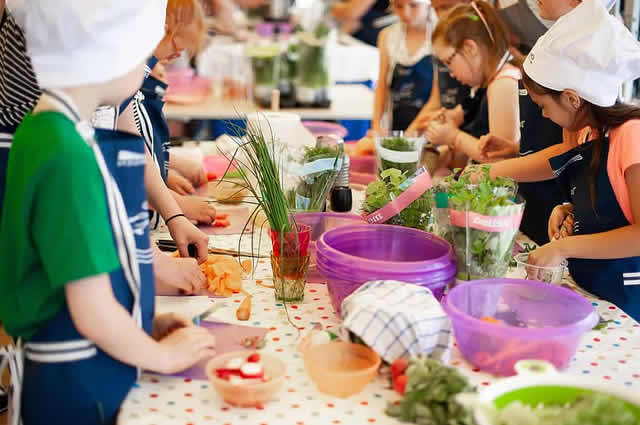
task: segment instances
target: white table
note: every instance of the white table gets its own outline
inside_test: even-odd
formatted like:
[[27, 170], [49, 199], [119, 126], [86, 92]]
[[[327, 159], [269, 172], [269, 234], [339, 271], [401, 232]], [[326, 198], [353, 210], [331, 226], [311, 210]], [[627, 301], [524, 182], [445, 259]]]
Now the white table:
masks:
[[[287, 320], [283, 305], [275, 302], [273, 290], [261, 286], [272, 282], [270, 261], [264, 258], [255, 270], [255, 278], [243, 280], [243, 287], [253, 295], [252, 315], [248, 322], [237, 322], [234, 313], [243, 296], [235, 295], [209, 319], [268, 328], [266, 351], [277, 355], [287, 363], [287, 375], [284, 387], [275, 401], [267, 403], [263, 409], [245, 409], [232, 407], [224, 403], [210, 386], [209, 382], [144, 374], [128, 396], [121, 409], [118, 424], [123, 425], [198, 425], [202, 424], [223, 425], [335, 425], [401, 424], [383, 413], [388, 402], [398, 399], [385, 378], [379, 376], [360, 393], [347, 399], [339, 399], [319, 393], [305, 372], [302, 359], [296, 348], [299, 339], [297, 331]], [[637, 391], [640, 386], [640, 325], [611, 303], [597, 299], [585, 293], [603, 318], [614, 321], [604, 330], [587, 332], [583, 338], [577, 352], [566, 373], [587, 376], [596, 381], [604, 381]], [[304, 301], [289, 307], [290, 317], [303, 332], [318, 323], [329, 329], [340, 326], [340, 321], [330, 304], [326, 284], [307, 284]], [[501, 379], [474, 369], [461, 355], [455, 346], [449, 364], [457, 368], [480, 390]], [[210, 243], [220, 248], [237, 249], [239, 236], [215, 236]], [[241, 250], [251, 250], [250, 238], [244, 236]], [[363, 198], [361, 192], [354, 192], [354, 204], [359, 205]], [[261, 250], [269, 249], [268, 237], [264, 236]], [[153, 235], [160, 238], [167, 235]]]
[[[370, 120], [372, 116], [374, 95], [372, 90], [361, 84], [334, 85], [330, 92], [332, 102], [330, 108], [297, 108], [280, 110], [298, 114], [302, 119], [309, 120]], [[261, 110], [258, 106], [239, 100], [217, 99], [211, 96], [205, 101], [198, 104], [181, 105], [166, 103], [164, 110], [167, 119], [183, 120], [200, 119], [237, 119], [245, 114]]]

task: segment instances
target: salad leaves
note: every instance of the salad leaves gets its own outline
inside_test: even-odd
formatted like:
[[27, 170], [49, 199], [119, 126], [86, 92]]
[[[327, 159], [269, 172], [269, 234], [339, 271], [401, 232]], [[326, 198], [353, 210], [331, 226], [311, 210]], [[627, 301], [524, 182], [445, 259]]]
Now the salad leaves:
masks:
[[[368, 185], [366, 192], [366, 198], [362, 205], [362, 211], [367, 214], [370, 214], [385, 206], [402, 193], [409, 185], [407, 175], [400, 170], [392, 168], [382, 172], [380, 179]], [[432, 200], [432, 195], [427, 191], [398, 214], [387, 221], [386, 224], [399, 225], [423, 230], [427, 230], [431, 222]]]
[[518, 186], [512, 179], [506, 178], [490, 179], [489, 167], [484, 166], [475, 173], [476, 183], [471, 182], [472, 174], [468, 173], [456, 180], [455, 175], [447, 177], [442, 186], [435, 191], [447, 193], [446, 200], [448, 214], [437, 213], [439, 233], [454, 246], [458, 260], [458, 278], [463, 280], [505, 276], [512, 258], [512, 250], [518, 228], [496, 231], [491, 231], [470, 226], [453, 225], [450, 221], [450, 216], [453, 212], [474, 213], [482, 216], [497, 217], [517, 216], [524, 209], [524, 203], [515, 201]]
[[420, 425], [474, 425], [471, 411], [458, 403], [455, 396], [461, 393], [468, 393], [474, 391], [466, 379], [456, 369], [442, 365], [435, 360], [424, 357], [419, 357], [410, 360], [406, 373], [408, 378], [403, 399], [398, 404], [390, 403], [386, 410], [386, 414], [404, 421], [416, 423]]
[[[416, 143], [402, 137], [392, 137], [383, 139], [380, 143], [383, 148], [394, 151], [401, 152], [412, 152], [418, 149], [414, 144]], [[387, 159], [380, 155], [379, 162], [379, 172], [393, 168], [410, 175], [416, 172], [419, 161], [411, 162], [397, 162]], [[422, 146], [419, 147], [421, 150]]]

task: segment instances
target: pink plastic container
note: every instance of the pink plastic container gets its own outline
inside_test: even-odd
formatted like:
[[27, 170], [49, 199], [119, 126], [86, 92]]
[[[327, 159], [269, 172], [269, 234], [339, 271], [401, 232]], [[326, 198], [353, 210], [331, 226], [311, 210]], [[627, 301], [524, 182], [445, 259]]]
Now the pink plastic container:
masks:
[[442, 297], [445, 287], [455, 279], [456, 265], [453, 250], [448, 242], [429, 233], [414, 229], [399, 226], [362, 224], [337, 228], [324, 233], [317, 241], [317, 268], [326, 279], [331, 302], [336, 312], [340, 313], [342, 301], [363, 283], [374, 280], [395, 280], [428, 287], [438, 300]]
[[320, 121], [303, 121], [302, 124], [311, 132], [314, 137], [329, 135], [334, 135], [342, 139], [347, 136], [348, 132], [346, 128], [339, 124], [330, 122]]
[[342, 226], [366, 223], [363, 217], [354, 214], [340, 213], [322, 213], [313, 212], [309, 213], [299, 213], [294, 215], [296, 223], [309, 225], [311, 228], [310, 257], [310, 263], [306, 281], [313, 283], [325, 283], [326, 281], [323, 275], [318, 272], [316, 265], [316, 243], [322, 234], [329, 230]]
[[517, 361], [527, 359], [548, 361], [559, 369], [565, 369], [571, 360], [584, 333], [593, 328], [598, 323], [598, 315], [590, 302], [572, 290], [535, 281], [508, 279], [489, 279], [464, 283], [453, 288], [442, 303], [451, 320], [458, 347], [465, 358], [477, 368], [496, 375], [509, 376], [515, 374], [514, 365]]

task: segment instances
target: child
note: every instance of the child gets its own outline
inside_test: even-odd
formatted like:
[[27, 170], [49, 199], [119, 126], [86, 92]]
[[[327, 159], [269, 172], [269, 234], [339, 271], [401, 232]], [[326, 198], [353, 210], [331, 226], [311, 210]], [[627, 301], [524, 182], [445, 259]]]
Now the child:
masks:
[[5, 0], [0, 0], [0, 97], [1, 101], [0, 106], [0, 215], [1, 215], [9, 150], [13, 134], [25, 115], [32, 109], [40, 95], [40, 91], [31, 67], [26, 51], [24, 35], [5, 6]]
[[[640, 109], [616, 101], [622, 82], [640, 77], [640, 46], [622, 23], [607, 13], [606, 9], [598, 0], [584, 0], [580, 5], [557, 21], [544, 36], [539, 39], [524, 63], [525, 83], [531, 97], [542, 108], [545, 115], [570, 132], [576, 132], [588, 126], [591, 131], [575, 146], [557, 145], [518, 161], [518, 179], [525, 181], [536, 181], [555, 178], [563, 188], [570, 203], [556, 208], [549, 221], [550, 235], [555, 235], [560, 225], [568, 215], [573, 214], [573, 234], [540, 247], [530, 254], [529, 260], [533, 265], [554, 266], [568, 258], [570, 272], [578, 284], [592, 293], [614, 303], [635, 319], [640, 319], [640, 288], [637, 284], [640, 273], [640, 231], [639, 227], [640, 217]], [[509, 164], [492, 167], [492, 175], [501, 175]]]
[[437, 20], [428, 0], [392, 0], [391, 6], [401, 21], [381, 31], [378, 41], [378, 47], [380, 54], [380, 72], [375, 92], [374, 109], [372, 120], [372, 131], [377, 134], [384, 134], [386, 129], [382, 122], [384, 113], [389, 112], [391, 124], [387, 127], [394, 131], [405, 130], [417, 115], [430, 96], [433, 83], [433, 68], [431, 58], [431, 50], [430, 35]]
[[[143, 62], [163, 35], [157, 25], [162, 15], [158, 3], [121, 0], [59, 0], [53, 6], [49, 0], [30, 0], [23, 9], [28, 47], [39, 85], [46, 90], [31, 114], [26, 117], [16, 132], [8, 168], [6, 200], [0, 234], [0, 268], [4, 276], [0, 284], [0, 315], [9, 334], [24, 341], [24, 374], [21, 370], [22, 359], [17, 353], [11, 361], [17, 408], [21, 403], [24, 425], [56, 423], [75, 424], [115, 423], [119, 406], [135, 382], [140, 368], [167, 373], [180, 371], [213, 354], [213, 339], [206, 331], [170, 316], [153, 317], [154, 292], [151, 265], [138, 259], [137, 251], [149, 249], [143, 178], [144, 152], [140, 139], [123, 133], [103, 134], [97, 142], [88, 121], [98, 104], [117, 104], [134, 92], [142, 80]], [[122, 39], [137, 41], [123, 44]]]
[[[186, 50], [193, 54], [198, 51], [203, 39], [205, 30], [203, 13], [199, 0], [169, 0], [167, 4], [165, 35], [147, 64], [151, 73], [144, 81], [143, 85], [134, 97], [124, 102], [119, 109], [122, 114], [119, 120], [119, 128], [127, 131], [138, 132], [144, 139], [149, 153], [165, 184], [175, 191], [174, 197], [187, 218], [208, 224], [215, 220], [215, 209], [208, 203], [196, 197], [184, 196], [193, 192], [193, 185], [200, 185], [206, 183], [206, 177], [202, 164], [187, 173], [198, 179], [190, 182], [170, 167], [169, 140], [169, 129], [162, 110], [167, 84], [162, 78], [165, 65], [180, 57], [182, 51]], [[173, 165], [185, 165], [184, 161], [174, 158], [170, 160]], [[152, 229], [157, 226], [158, 214], [152, 222]], [[191, 166], [196, 165], [188, 161]]]
[[[518, 82], [521, 73], [515, 66], [509, 63], [510, 56], [506, 29], [491, 6], [487, 2], [480, 1], [456, 7], [439, 22], [432, 36], [433, 48], [440, 61], [450, 69], [451, 73], [459, 82], [472, 87], [485, 87], [487, 90], [478, 115], [488, 117], [489, 131], [514, 140], [520, 140], [520, 121], [518, 99]], [[444, 115], [446, 119], [443, 123], [432, 122], [427, 129], [428, 138], [432, 143], [449, 146], [452, 150], [461, 152], [477, 162], [483, 160], [478, 149], [478, 138], [457, 128], [456, 123], [450, 116]]]

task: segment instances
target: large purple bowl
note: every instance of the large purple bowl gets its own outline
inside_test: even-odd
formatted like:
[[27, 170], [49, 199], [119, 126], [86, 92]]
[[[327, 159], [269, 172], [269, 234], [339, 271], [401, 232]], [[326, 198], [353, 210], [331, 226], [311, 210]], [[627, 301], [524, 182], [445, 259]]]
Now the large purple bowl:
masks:
[[332, 304], [337, 313], [340, 313], [342, 301], [362, 284], [374, 280], [395, 280], [428, 287], [438, 299], [442, 297], [445, 287], [455, 279], [456, 267], [454, 255], [451, 246], [444, 240], [426, 232], [406, 227], [386, 225], [371, 225], [366, 224], [341, 227], [325, 232], [317, 242], [317, 268], [327, 280], [328, 289]]
[[294, 216], [295, 221], [300, 224], [305, 224], [310, 226], [312, 230], [310, 245], [310, 256], [309, 269], [307, 275], [307, 281], [311, 283], [325, 283], [325, 278], [318, 272], [316, 264], [316, 241], [327, 231], [342, 226], [367, 223], [363, 217], [355, 214], [347, 213], [315, 212], [309, 212], [305, 213], [296, 213]]
[[548, 361], [559, 369], [565, 369], [571, 360], [584, 333], [593, 328], [598, 321], [598, 316], [592, 304], [579, 294], [569, 289], [536, 281], [499, 278], [468, 282], [457, 286], [448, 293], [442, 304], [451, 320], [458, 347], [465, 358], [477, 368], [493, 374], [507, 376], [515, 374], [514, 365], [517, 361], [527, 359]]

